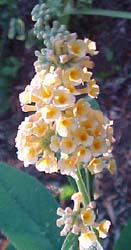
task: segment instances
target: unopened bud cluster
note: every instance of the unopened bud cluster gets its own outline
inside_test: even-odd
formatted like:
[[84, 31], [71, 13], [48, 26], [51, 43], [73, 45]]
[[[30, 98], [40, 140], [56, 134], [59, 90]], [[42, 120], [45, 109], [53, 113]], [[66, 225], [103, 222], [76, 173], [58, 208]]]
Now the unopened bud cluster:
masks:
[[[97, 247], [99, 246], [99, 243], [93, 229], [97, 230], [100, 238], [106, 238], [110, 225], [110, 221], [106, 220], [101, 221], [103, 222], [96, 223], [96, 216], [94, 210], [95, 206], [94, 202], [89, 203], [87, 207], [81, 208], [81, 205], [83, 201], [83, 198], [81, 193], [74, 193], [71, 198], [74, 202], [74, 206], [72, 210], [69, 206], [64, 211], [62, 208], [58, 208], [57, 213], [61, 218], [57, 220], [57, 226], [60, 227], [63, 225], [65, 226], [61, 232], [61, 236], [65, 236], [66, 235], [70, 232], [74, 233], [72, 234], [80, 235], [79, 240], [80, 249], [85, 248], [83, 249], [87, 249], [93, 245]], [[100, 248], [95, 248], [98, 249]]]
[[[35, 33], [39, 39], [43, 39], [46, 47], [41, 50], [36, 52], [38, 59], [34, 64], [36, 73], [31, 82], [20, 95], [20, 101], [23, 112], [33, 112], [20, 124], [16, 139], [16, 146], [18, 150], [18, 158], [24, 162], [25, 168], [33, 163], [39, 171], [43, 171], [47, 173], [59, 172], [62, 174], [72, 176], [77, 182], [78, 178], [78, 169], [82, 168], [94, 175], [102, 172], [104, 168], [108, 169], [112, 174], [115, 169], [115, 161], [112, 155], [112, 149], [113, 135], [112, 122], [99, 110], [94, 110], [84, 96], [89, 96], [89, 98], [97, 98], [99, 91], [99, 87], [92, 75], [92, 69], [94, 64], [90, 57], [97, 54], [95, 43], [87, 38], [83, 40], [78, 38], [76, 33], [71, 33], [62, 25], [54, 21], [51, 26], [47, 23], [50, 18], [50, 10], [43, 4], [36, 6], [32, 12], [33, 20], [36, 21], [35, 28]], [[60, 235], [65, 235], [69, 232], [79, 234], [80, 250], [89, 249], [84, 246], [92, 243], [97, 242], [94, 229], [98, 229], [100, 237], [104, 238], [107, 233], [110, 223], [105, 221], [98, 223], [95, 222], [95, 212], [91, 202], [86, 207], [83, 202], [82, 193], [73, 194], [74, 205], [74, 209], [68, 208], [64, 210], [59, 208], [58, 215], [63, 217], [57, 220], [57, 226], [65, 225]]]

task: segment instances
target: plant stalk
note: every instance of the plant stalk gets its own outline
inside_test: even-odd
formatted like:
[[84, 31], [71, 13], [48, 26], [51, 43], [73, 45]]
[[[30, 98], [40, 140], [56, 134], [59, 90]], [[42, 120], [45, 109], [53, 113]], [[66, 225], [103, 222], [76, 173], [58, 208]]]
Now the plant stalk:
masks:
[[104, 16], [115, 18], [118, 18], [131, 19], [131, 13], [129, 12], [123, 11], [107, 10], [101, 9], [97, 9], [87, 8], [89, 9], [85, 9], [79, 10], [71, 9], [62, 13], [62, 17], [64, 15], [89, 15]]
[[76, 180], [77, 186], [79, 191], [82, 193], [83, 197], [83, 202], [84, 206], [87, 206], [89, 203], [89, 199], [87, 191], [84, 183], [81, 175], [80, 169], [78, 169], [77, 172], [78, 180]]

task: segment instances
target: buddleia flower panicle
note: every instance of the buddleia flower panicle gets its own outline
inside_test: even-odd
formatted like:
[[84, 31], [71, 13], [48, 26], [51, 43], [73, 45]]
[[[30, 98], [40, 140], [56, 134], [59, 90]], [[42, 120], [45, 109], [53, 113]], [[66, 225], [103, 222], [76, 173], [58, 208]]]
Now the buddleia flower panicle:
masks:
[[[36, 51], [37, 60], [34, 64], [35, 70], [35, 74], [33, 78], [19, 97], [22, 111], [32, 113], [19, 125], [16, 139], [16, 143], [18, 159], [24, 162], [24, 166], [27, 167], [32, 164], [35, 165], [36, 169], [41, 172], [51, 173], [58, 172], [64, 175], [71, 176], [78, 183], [79, 180], [78, 171], [84, 170], [95, 176], [103, 171], [103, 169], [108, 169], [112, 174], [116, 169], [116, 164], [112, 154], [112, 145], [114, 141], [113, 134], [112, 122], [99, 110], [93, 108], [90, 101], [98, 97], [99, 93], [99, 87], [93, 76], [92, 70], [95, 65], [91, 58], [98, 53], [95, 42], [87, 38], [83, 39], [79, 39], [76, 33], [70, 33], [64, 25], [60, 25], [58, 21], [52, 21], [52, 13], [45, 4], [37, 4], [32, 12], [32, 18], [35, 23], [34, 33], [43, 43], [44, 48], [40, 51]], [[106, 220], [98, 223], [96, 220], [95, 206], [92, 205], [94, 201], [90, 201], [85, 204], [84, 198], [82, 192], [77, 192], [71, 198], [75, 204], [72, 209], [68, 207], [64, 209], [59, 208], [57, 214], [62, 217], [57, 220], [57, 227], [63, 226], [60, 236], [64, 236], [71, 232], [78, 236], [80, 250], [88, 250], [92, 245], [97, 249], [102, 250], [95, 232], [97, 230], [100, 238], [106, 238], [109, 228], [110, 222]]]

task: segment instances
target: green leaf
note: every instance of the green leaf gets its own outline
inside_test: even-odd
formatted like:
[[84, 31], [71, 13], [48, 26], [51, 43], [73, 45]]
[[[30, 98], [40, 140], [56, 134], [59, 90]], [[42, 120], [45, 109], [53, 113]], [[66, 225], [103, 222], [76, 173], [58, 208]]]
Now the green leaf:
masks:
[[69, 233], [66, 238], [61, 249], [62, 250], [78, 250], [79, 248], [78, 240], [78, 236], [74, 234], [70, 233]]
[[9, 244], [6, 248], [6, 250], [16, 250], [16, 249], [13, 245]]
[[123, 249], [130, 250], [131, 248], [131, 219], [130, 219], [127, 225], [122, 231], [120, 237], [115, 245], [114, 250], [125, 250]]
[[63, 17], [65, 15], [90, 15], [101, 16], [105, 16], [113, 18], [118, 18], [131, 19], [131, 12], [110, 10], [98, 9], [90, 8], [84, 9], [86, 8], [78, 10], [77, 9], [73, 9], [69, 11], [65, 11], [62, 13]]
[[26, 174], [3, 163], [0, 163], [0, 200], [1, 198], [0, 207], [0, 228], [2, 232], [8, 239], [11, 244], [18, 250], [45, 250], [60, 249], [62, 242], [62, 237], [59, 237], [60, 230], [55, 226], [56, 216], [56, 210], [58, 206], [57, 202], [38, 180]]

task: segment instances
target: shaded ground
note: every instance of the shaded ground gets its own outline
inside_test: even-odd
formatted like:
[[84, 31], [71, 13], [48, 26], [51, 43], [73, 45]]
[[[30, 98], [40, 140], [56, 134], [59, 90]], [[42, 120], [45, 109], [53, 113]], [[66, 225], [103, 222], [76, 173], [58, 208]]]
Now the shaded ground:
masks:
[[[81, 37], [88, 37], [96, 42], [100, 53], [95, 59], [96, 66], [94, 72], [96, 78], [100, 84], [101, 90], [99, 101], [101, 108], [108, 117], [114, 121], [114, 136], [116, 140], [114, 147], [114, 154], [118, 165], [117, 173], [113, 176], [107, 173], [96, 180], [96, 192], [102, 193], [102, 194], [98, 201], [98, 205], [101, 218], [109, 218], [112, 222], [112, 226], [110, 236], [105, 242], [105, 249], [112, 250], [112, 244], [119, 236], [120, 229], [125, 225], [131, 215], [131, 152], [130, 148], [131, 132], [130, 134], [131, 116], [130, 110], [131, 104], [131, 50], [131, 22], [127, 20], [92, 16], [88, 17], [84, 16], [71, 19], [71, 29], [78, 32]], [[22, 58], [24, 65], [16, 79], [16, 83], [12, 89], [11, 100], [11, 107], [9, 112], [0, 118], [0, 160], [19, 168], [23, 168], [23, 163], [17, 160], [14, 140], [17, 132], [17, 127], [23, 119], [24, 115], [21, 111], [18, 99], [18, 95], [30, 80], [34, 74], [33, 63], [35, 61], [34, 52], [34, 48], [26, 50], [21, 42], [21, 47], [17, 42], [12, 44], [10, 48], [14, 50], [14, 54]], [[104, 0], [99, 2], [94, 0], [94, 6], [99, 8], [124, 10], [131, 11], [130, 1], [126, 0], [122, 4], [120, 0], [113, 1], [106, 1]], [[36, 176], [50, 188], [52, 188], [52, 183], [56, 182], [58, 186], [64, 179], [57, 175], [48, 176], [40, 174], [30, 168], [27, 171]], [[27, 24], [27, 26], [31, 24], [29, 12], [32, 7], [30, 3], [26, 10], [22, 9], [24, 18]]]

